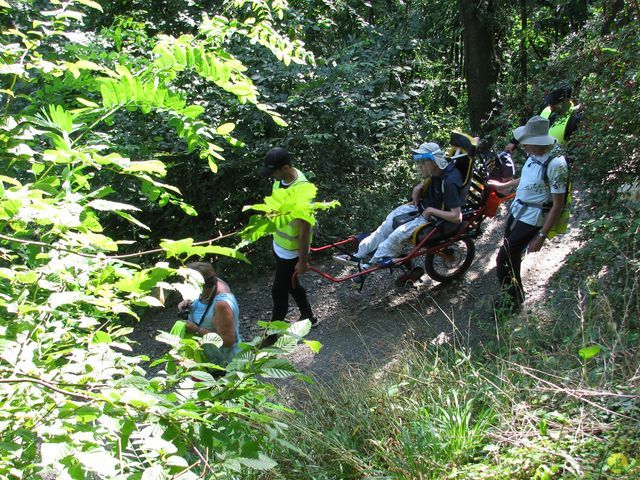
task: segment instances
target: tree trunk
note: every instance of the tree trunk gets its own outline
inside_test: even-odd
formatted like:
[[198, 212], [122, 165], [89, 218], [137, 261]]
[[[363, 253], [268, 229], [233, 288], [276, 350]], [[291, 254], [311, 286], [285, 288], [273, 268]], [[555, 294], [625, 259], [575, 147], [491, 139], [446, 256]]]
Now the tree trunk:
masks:
[[488, 121], [491, 115], [493, 104], [493, 88], [497, 80], [497, 71], [495, 55], [493, 21], [495, 21], [495, 7], [492, 0], [485, 2], [477, 2], [477, 0], [458, 0], [458, 7], [463, 30], [465, 69], [465, 77], [467, 85], [469, 114], [471, 128], [474, 133], [480, 133], [484, 123]]

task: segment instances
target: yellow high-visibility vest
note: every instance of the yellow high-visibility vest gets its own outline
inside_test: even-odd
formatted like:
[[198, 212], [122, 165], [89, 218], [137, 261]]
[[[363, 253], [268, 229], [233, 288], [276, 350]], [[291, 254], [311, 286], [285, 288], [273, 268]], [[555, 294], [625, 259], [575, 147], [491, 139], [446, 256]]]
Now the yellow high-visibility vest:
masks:
[[[562, 117], [556, 119], [549, 129], [549, 135], [557, 139], [558, 143], [563, 144], [565, 140], [565, 131], [572, 114], [577, 108], [572, 102], [569, 108]], [[548, 119], [552, 113], [550, 107], [547, 107], [539, 114], [544, 118]]]
[[[298, 251], [299, 247], [299, 227], [296, 221], [294, 219], [293, 221], [284, 226], [277, 229], [274, 235], [274, 240], [277, 245], [286, 250], [294, 251]], [[310, 183], [303, 173], [296, 169], [297, 177], [287, 188], [295, 188], [295, 186], [304, 183]], [[271, 192], [274, 193], [280, 188], [280, 181], [275, 181]]]

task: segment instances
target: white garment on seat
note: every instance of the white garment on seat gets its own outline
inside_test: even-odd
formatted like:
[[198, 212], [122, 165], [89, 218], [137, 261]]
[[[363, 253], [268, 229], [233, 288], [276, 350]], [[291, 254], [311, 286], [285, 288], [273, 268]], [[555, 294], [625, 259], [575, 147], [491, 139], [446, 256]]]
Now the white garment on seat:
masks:
[[415, 219], [400, 226], [394, 230], [384, 241], [379, 244], [374, 256], [370, 262], [373, 264], [380, 262], [384, 257], [395, 258], [400, 254], [404, 245], [410, 240], [416, 228], [417, 228], [428, 223], [426, 219], [421, 215], [418, 215]]
[[360, 258], [365, 258], [369, 254], [376, 251], [375, 256], [372, 262], [386, 256], [394, 256], [388, 252], [400, 252], [402, 248], [403, 243], [410, 239], [414, 229], [428, 222], [420, 214], [413, 220], [393, 230], [393, 220], [396, 216], [412, 212], [417, 212], [417, 207], [410, 204], [405, 204], [396, 208], [388, 215], [383, 223], [371, 234], [360, 243], [356, 255]]

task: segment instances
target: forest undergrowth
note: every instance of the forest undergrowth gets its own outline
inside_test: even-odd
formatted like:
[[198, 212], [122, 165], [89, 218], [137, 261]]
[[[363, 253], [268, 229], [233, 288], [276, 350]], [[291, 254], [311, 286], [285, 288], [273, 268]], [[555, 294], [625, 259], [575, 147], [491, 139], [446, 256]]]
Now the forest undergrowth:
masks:
[[263, 478], [305, 478], [324, 479], [375, 478], [542, 479], [565, 478], [640, 478], [640, 420], [639, 369], [638, 236], [640, 220], [637, 204], [618, 208], [618, 215], [605, 214], [582, 224], [582, 237], [591, 239], [569, 257], [561, 270], [548, 281], [557, 294], [540, 308], [509, 317], [496, 313], [497, 339], [492, 343], [473, 348], [458, 341], [407, 342], [403, 351], [384, 371], [372, 374], [354, 370], [344, 373], [337, 384], [319, 384], [308, 387], [308, 399], [296, 414], [288, 415], [290, 442], [300, 448], [299, 456], [273, 454], [280, 466]]

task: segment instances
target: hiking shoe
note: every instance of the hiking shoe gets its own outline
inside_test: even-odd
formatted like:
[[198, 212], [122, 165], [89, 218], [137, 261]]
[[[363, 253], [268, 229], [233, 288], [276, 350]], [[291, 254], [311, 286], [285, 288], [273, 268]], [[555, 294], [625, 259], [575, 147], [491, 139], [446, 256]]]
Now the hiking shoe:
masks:
[[354, 254], [343, 254], [339, 255], [332, 256], [334, 260], [339, 263], [350, 266], [357, 266], [361, 263], [363, 259], [359, 257]]
[[314, 328], [318, 326], [319, 322], [316, 316], [312, 315], [313, 316], [299, 316], [301, 317], [297, 320], [299, 321], [306, 320], [306, 319], [310, 320], [311, 324], [311, 328]]
[[[363, 274], [352, 278], [351, 281], [359, 285], [363, 284], [365, 280], [368, 275], [368, 272], [367, 274]], [[362, 265], [362, 269], [365, 270], [369, 268], [371, 268], [371, 266], [367, 264], [363, 264], [365, 265]]]
[[394, 265], [393, 258], [389, 257], [382, 257], [373, 262], [374, 264], [378, 266], [383, 267], [390, 267]]

